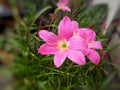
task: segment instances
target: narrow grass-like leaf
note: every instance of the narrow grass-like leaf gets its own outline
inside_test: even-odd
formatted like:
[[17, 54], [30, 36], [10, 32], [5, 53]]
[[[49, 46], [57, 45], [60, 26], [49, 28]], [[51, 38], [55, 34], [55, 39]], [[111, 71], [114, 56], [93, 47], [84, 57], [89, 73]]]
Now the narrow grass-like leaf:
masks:
[[115, 72], [113, 73], [108, 77], [107, 78], [103, 83], [101, 87], [101, 90], [106, 89], [104, 88], [108, 88], [107, 87], [110, 83], [116, 74]]
[[31, 25], [35, 24], [34, 23], [38, 18], [38, 17], [52, 7], [50, 6], [46, 6], [48, 7], [43, 8], [40, 12], [36, 13], [32, 21]]

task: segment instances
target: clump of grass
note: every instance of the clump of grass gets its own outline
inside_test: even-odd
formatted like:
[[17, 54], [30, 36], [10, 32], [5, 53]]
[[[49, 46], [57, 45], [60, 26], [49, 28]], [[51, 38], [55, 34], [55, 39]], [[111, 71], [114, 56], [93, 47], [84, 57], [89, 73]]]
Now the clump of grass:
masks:
[[[14, 73], [16, 77], [17, 81], [16, 85], [15, 85], [17, 90], [99, 90], [104, 89], [108, 86], [109, 82], [108, 83], [106, 78], [110, 75], [106, 69], [105, 70], [106, 66], [107, 65], [111, 63], [106, 61], [101, 60], [100, 64], [98, 66], [94, 65], [88, 60], [87, 59], [87, 64], [83, 66], [77, 65], [73, 63], [69, 60], [66, 60], [62, 66], [59, 69], [54, 66], [53, 61], [53, 56], [51, 55], [44, 56], [37, 53], [37, 50], [39, 47], [43, 42], [38, 36], [38, 32], [39, 30], [42, 26], [36, 25], [35, 22], [38, 18], [39, 16], [44, 15], [45, 11], [49, 10], [50, 9], [49, 5], [48, 7], [41, 9], [41, 11], [36, 13], [37, 14], [31, 13], [29, 14], [24, 17], [26, 21], [23, 21], [15, 24], [16, 34], [15, 33], [16, 39], [12, 42], [17, 46], [14, 50], [15, 57], [14, 64]], [[92, 25], [90, 24], [94, 24], [94, 28], [92, 28], [96, 31], [97, 35], [96, 39], [102, 41], [103, 45], [104, 45], [104, 49], [106, 49], [107, 42], [106, 38], [102, 36], [101, 31], [101, 21], [99, 20], [103, 20], [104, 14], [106, 11], [105, 7], [99, 8], [101, 7], [92, 7], [76, 15], [78, 17], [74, 17], [74, 14], [66, 13], [62, 13], [64, 14], [60, 16], [55, 24], [57, 25], [62, 17], [65, 15], [71, 16], [71, 17], [79, 22], [79, 26], [82, 27], [88, 27]], [[57, 27], [48, 28], [48, 29], [55, 32], [56, 34]], [[109, 81], [114, 77], [113, 73], [112, 76], [107, 80]], [[84, 0], [80, 1], [85, 3], [85, 1]], [[82, 4], [79, 8], [83, 7]], [[13, 8], [17, 8], [14, 5]], [[16, 13], [14, 13], [14, 16], [16, 16]], [[102, 53], [102, 50], [98, 52]], [[34, 30], [34, 32], [30, 31]]]

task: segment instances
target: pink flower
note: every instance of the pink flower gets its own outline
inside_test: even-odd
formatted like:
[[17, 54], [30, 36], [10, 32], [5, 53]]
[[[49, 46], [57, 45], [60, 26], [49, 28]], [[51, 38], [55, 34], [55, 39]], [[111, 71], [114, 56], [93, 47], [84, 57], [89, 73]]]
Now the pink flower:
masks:
[[106, 24], [105, 22], [102, 26], [103, 30], [106, 30]]
[[100, 60], [100, 57], [98, 53], [95, 49], [102, 49], [102, 45], [100, 41], [96, 41], [94, 40], [96, 36], [96, 33], [92, 30], [88, 28], [80, 28], [79, 31], [78, 31], [81, 37], [84, 38], [85, 42], [86, 41], [88, 45], [88, 50], [89, 52], [86, 56], [90, 59], [92, 63], [97, 64], [95, 65], [99, 64]]
[[80, 37], [75, 36], [73, 35], [74, 29], [78, 28], [78, 25], [76, 21], [71, 21], [69, 17], [67, 16], [66, 15], [60, 23], [58, 27], [58, 36], [53, 33], [46, 30], [40, 30], [39, 33], [39, 37], [40, 37], [47, 43], [42, 44], [38, 50], [38, 53], [45, 55], [50, 54], [54, 54], [54, 63], [56, 67], [60, 67], [67, 57], [72, 61], [77, 64], [84, 65], [86, 63], [85, 58], [85, 57], [82, 51], [85, 51], [87, 48], [87, 43]]
[[108, 54], [107, 50], [104, 50], [102, 54], [102, 57], [100, 58], [104, 59], [107, 55]]
[[66, 11], [71, 12], [71, 10], [68, 6], [68, 5], [70, 1], [71, 0], [59, 0], [59, 2], [57, 4], [58, 8], [62, 10], [62, 11]]

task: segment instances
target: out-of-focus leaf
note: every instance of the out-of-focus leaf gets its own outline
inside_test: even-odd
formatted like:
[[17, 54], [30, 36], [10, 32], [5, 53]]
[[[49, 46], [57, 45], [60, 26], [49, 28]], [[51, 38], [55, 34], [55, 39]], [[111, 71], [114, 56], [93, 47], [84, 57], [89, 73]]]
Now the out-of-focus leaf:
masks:
[[33, 19], [31, 24], [33, 25], [36, 20], [37, 20], [39, 16], [52, 7], [50, 6], [48, 6], [44, 8], [39, 12], [37, 13], [36, 14]]
[[113, 73], [108, 77], [107, 78], [103, 83], [102, 87], [101, 85], [101, 90], [105, 89], [110, 83], [116, 74], [115, 72]]

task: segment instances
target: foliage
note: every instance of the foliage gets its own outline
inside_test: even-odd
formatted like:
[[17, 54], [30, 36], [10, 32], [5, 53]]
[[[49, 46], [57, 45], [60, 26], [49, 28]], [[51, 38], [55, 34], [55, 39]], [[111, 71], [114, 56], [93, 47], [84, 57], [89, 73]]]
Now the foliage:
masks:
[[[44, 42], [38, 37], [38, 32], [41, 27], [42, 29], [42, 25], [38, 25], [34, 22], [38, 19], [38, 16], [43, 16], [50, 13], [44, 13], [50, 10], [49, 6], [45, 8], [42, 8], [39, 12], [35, 13], [30, 13], [26, 15], [25, 15], [23, 20], [24, 24], [15, 23], [15, 28], [16, 32], [14, 36], [15, 38], [10, 41], [14, 48], [14, 55], [15, 55], [13, 67], [13, 71], [16, 77], [17, 82], [15, 85], [16, 90], [97, 90], [106, 89], [108, 86], [111, 80], [115, 75], [115, 74], [108, 75], [110, 74], [109, 73], [106, 69], [106, 65], [109, 65], [110, 63], [109, 61], [101, 60], [101, 62], [98, 66], [94, 65], [88, 60], [87, 59], [87, 64], [83, 66], [77, 65], [68, 60], [66, 60], [62, 66], [58, 69], [54, 66], [53, 61], [53, 56], [51, 55], [44, 56], [37, 53], [37, 49], [40, 47], [38, 46]], [[106, 49], [107, 41], [107, 39], [103, 36], [102, 35], [101, 30], [102, 32], [101, 24], [101, 20], [102, 22], [105, 16], [106, 8], [104, 5], [102, 8], [100, 6], [96, 6], [88, 8], [84, 10], [83, 9], [85, 3], [87, 3], [87, 0], [81, 0], [81, 6], [77, 9], [81, 11], [80, 12], [76, 12], [68, 13], [64, 12], [63, 15], [59, 16], [55, 24], [52, 20], [49, 24], [53, 24], [57, 25], [62, 17], [63, 18], [64, 15], [67, 15], [74, 19], [78, 21], [80, 27], [91, 27], [91, 25], [94, 25], [93, 29], [94, 29], [97, 34], [97, 38], [96, 39], [101, 41], [102, 42], [104, 46], [104, 50]], [[46, 28], [56, 33], [57, 27], [48, 27]], [[32, 8], [27, 7], [35, 12], [34, 4]], [[106, 79], [109, 75], [108, 81]], [[78, 13], [75, 15], [74, 17], [74, 13]], [[98, 51], [101, 53], [102, 55], [102, 51]], [[2, 41], [0, 41], [0, 42], [4, 42]]]

